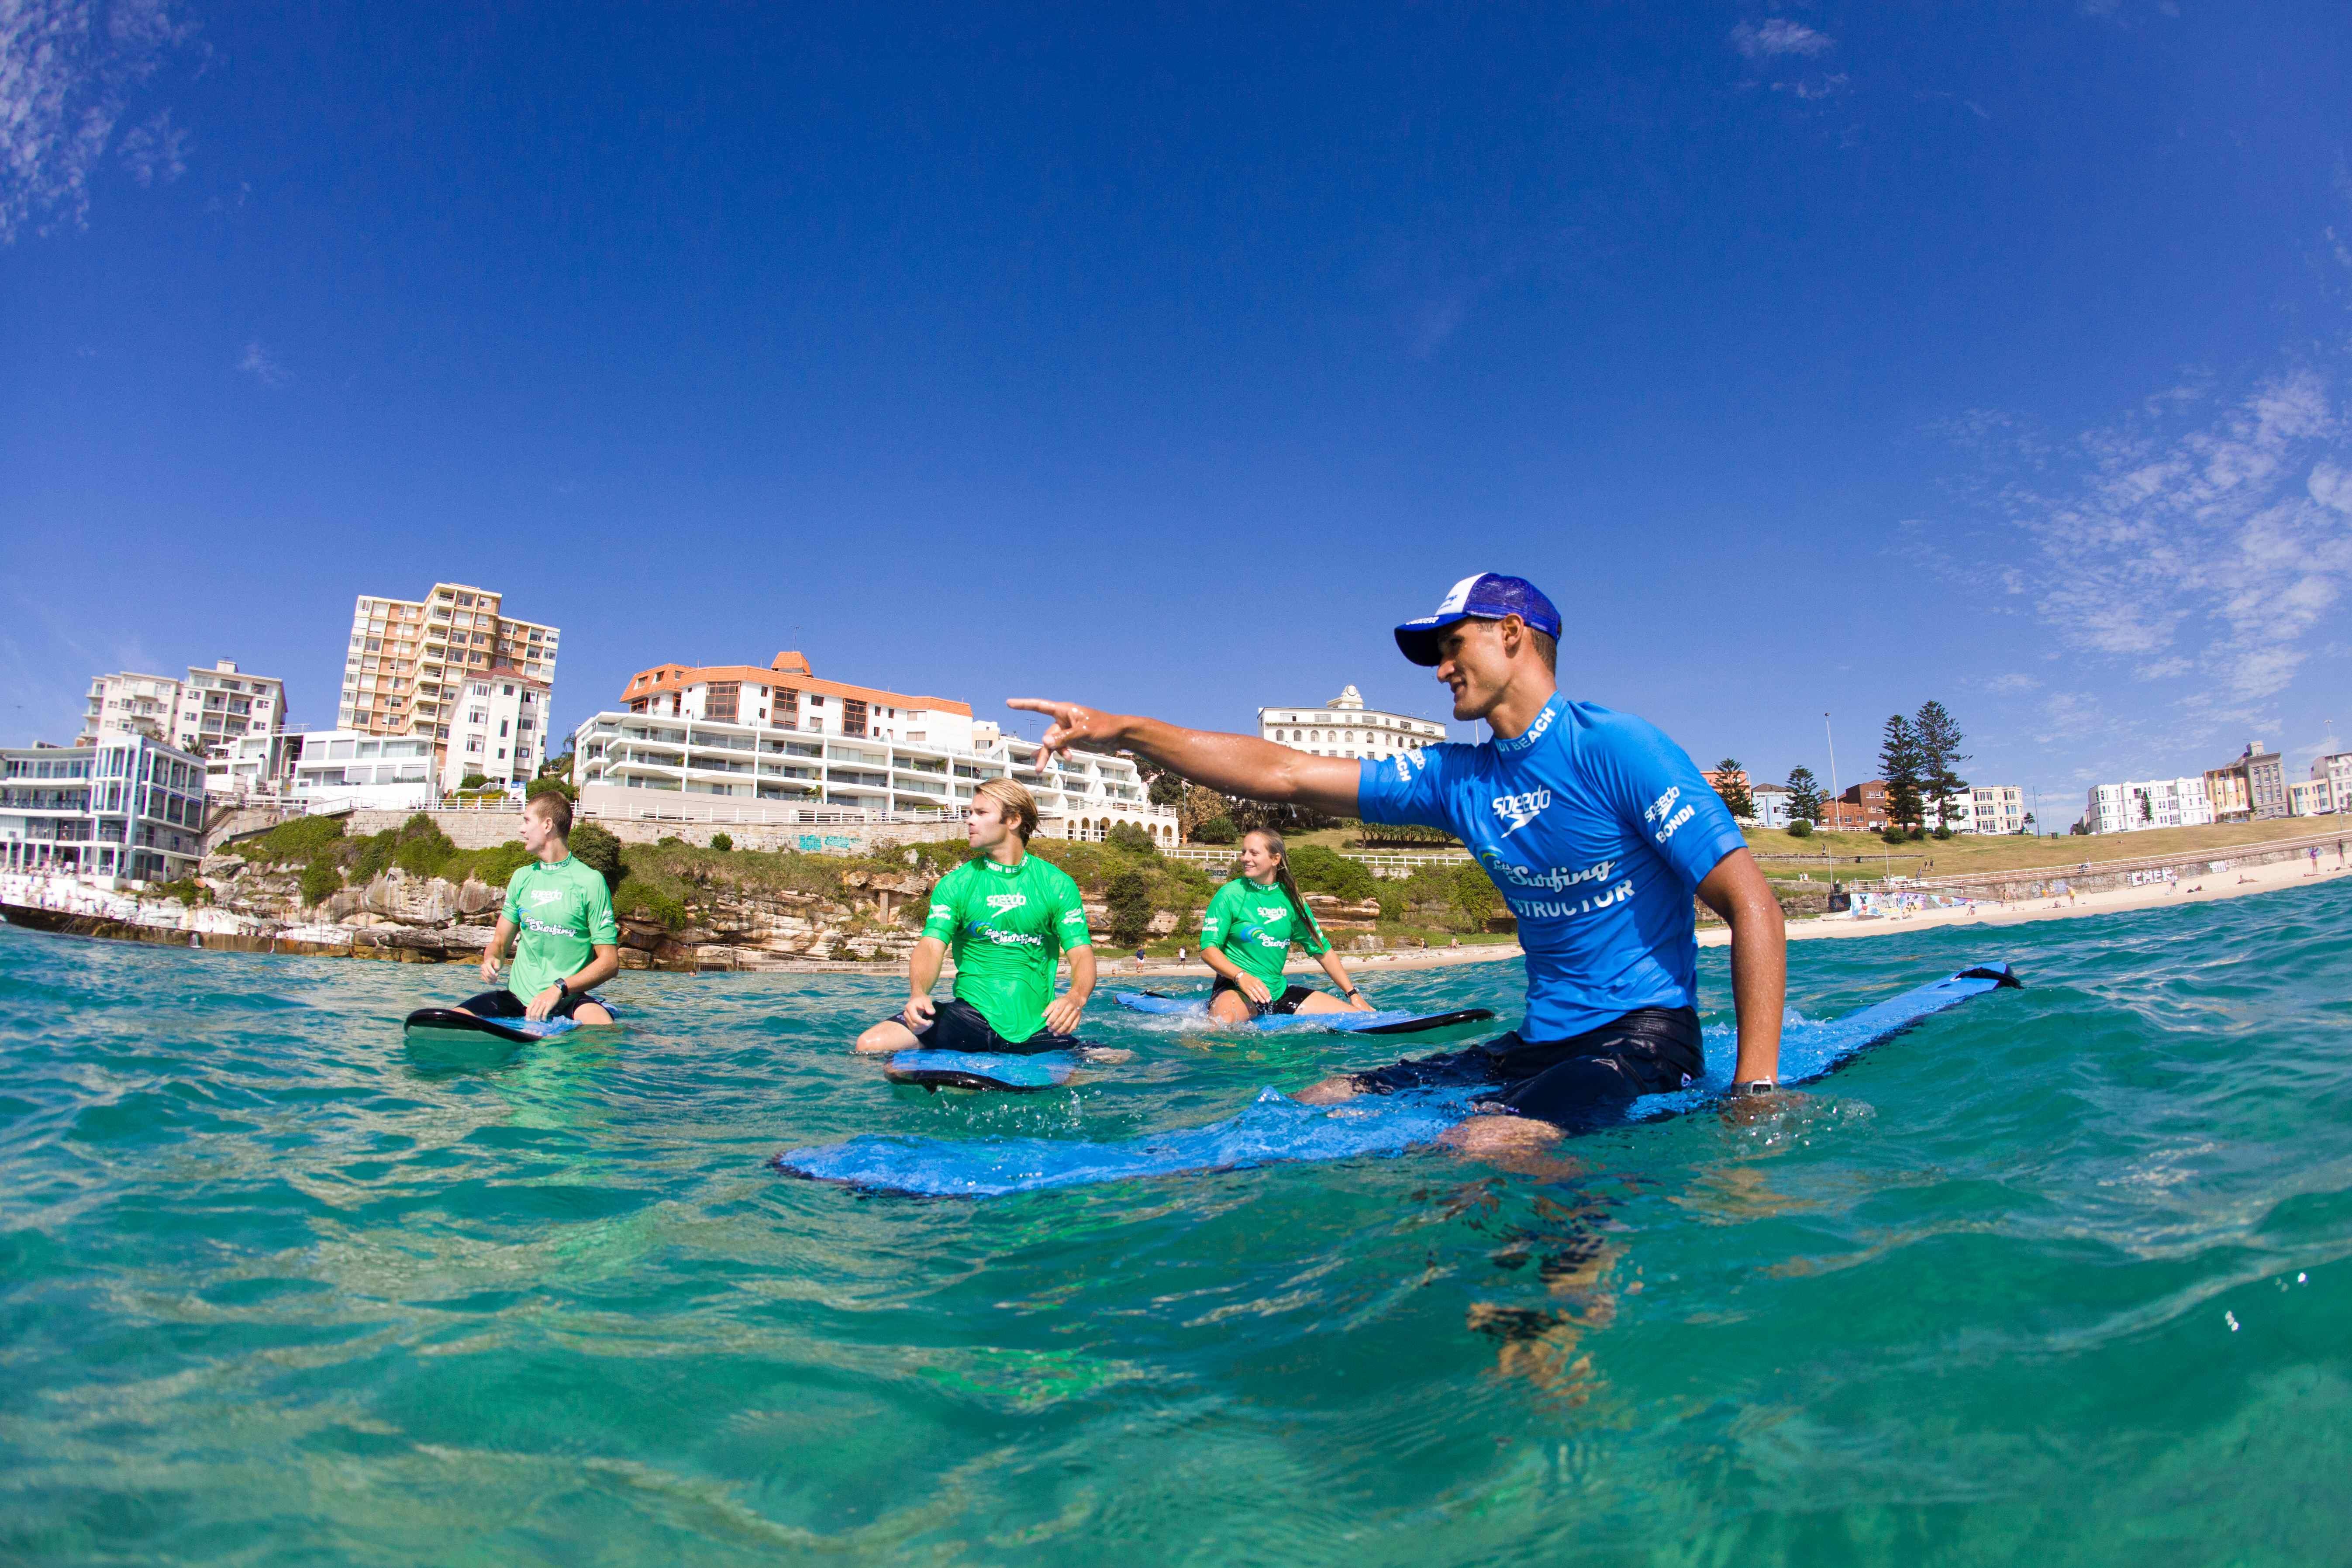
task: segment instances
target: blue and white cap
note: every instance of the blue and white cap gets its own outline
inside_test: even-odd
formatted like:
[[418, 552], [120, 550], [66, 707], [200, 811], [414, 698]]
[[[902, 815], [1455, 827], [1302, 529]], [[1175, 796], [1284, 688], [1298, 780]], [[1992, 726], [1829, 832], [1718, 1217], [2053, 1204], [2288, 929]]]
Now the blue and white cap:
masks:
[[1558, 639], [1561, 622], [1554, 604], [1531, 584], [1518, 577], [1486, 573], [1461, 579], [1448, 591], [1433, 614], [1407, 621], [1395, 628], [1395, 639], [1404, 657], [1419, 666], [1433, 667], [1439, 663], [1439, 644], [1445, 630], [1465, 618], [1497, 620], [1517, 614], [1528, 627]]

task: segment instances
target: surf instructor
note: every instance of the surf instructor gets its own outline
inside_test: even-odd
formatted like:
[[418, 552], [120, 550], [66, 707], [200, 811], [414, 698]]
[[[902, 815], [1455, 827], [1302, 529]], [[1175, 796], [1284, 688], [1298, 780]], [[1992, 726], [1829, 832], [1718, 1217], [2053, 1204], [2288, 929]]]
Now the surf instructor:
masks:
[[1560, 617], [1549, 600], [1526, 580], [1486, 572], [1456, 582], [1434, 612], [1395, 627], [1398, 648], [1451, 689], [1455, 720], [1486, 720], [1493, 739], [1356, 761], [1315, 756], [1257, 738], [1195, 731], [1067, 702], [1016, 699], [1010, 706], [1051, 716], [1037, 763], [1071, 749], [1128, 749], [1213, 790], [1381, 823], [1427, 825], [1455, 835], [1484, 867], [1517, 916], [1527, 967], [1527, 1011], [1518, 1030], [1466, 1049], [1321, 1081], [1297, 1097], [1312, 1104], [1410, 1088], [1481, 1086], [1480, 1110], [1448, 1139], [1474, 1153], [1529, 1146], [1620, 1110], [1637, 1095], [1677, 1089], [1705, 1070], [1696, 1005], [1695, 895], [1732, 928], [1732, 980], [1738, 1023], [1737, 1093], [1774, 1091], [1786, 983], [1786, 940], [1780, 908], [1727, 809], [1682, 748], [1647, 721], [1561, 695], [1555, 672]]

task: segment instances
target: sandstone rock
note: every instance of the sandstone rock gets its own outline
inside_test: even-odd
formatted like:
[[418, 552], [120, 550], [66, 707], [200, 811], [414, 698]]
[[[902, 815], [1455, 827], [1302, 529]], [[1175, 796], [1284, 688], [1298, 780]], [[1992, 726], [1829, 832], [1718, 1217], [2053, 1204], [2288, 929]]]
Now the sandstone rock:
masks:
[[231, 851], [205, 855], [199, 861], [198, 873], [200, 877], [207, 879], [215, 877], [232, 880], [245, 870], [247, 863], [242, 857]]
[[363, 907], [371, 912], [413, 925], [441, 925], [448, 922], [457, 915], [456, 891], [447, 881], [440, 878], [418, 879], [395, 866], [370, 881], [364, 890]]
[[1174, 933], [1179, 922], [1179, 917], [1175, 912], [1162, 910], [1155, 912], [1146, 925], [1148, 933], [1155, 937], [1163, 937]]
[[492, 889], [477, 879], [469, 878], [457, 889], [455, 902], [458, 910], [467, 916], [478, 915], [499, 908], [502, 900], [500, 890]]

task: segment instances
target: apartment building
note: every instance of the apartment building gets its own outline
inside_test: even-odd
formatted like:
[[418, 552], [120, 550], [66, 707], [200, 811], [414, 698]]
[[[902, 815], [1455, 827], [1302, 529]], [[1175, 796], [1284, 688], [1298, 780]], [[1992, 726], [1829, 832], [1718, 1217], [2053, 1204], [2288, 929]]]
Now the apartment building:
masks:
[[2210, 825], [2217, 819], [2206, 776], [2194, 776], [2168, 780], [2127, 781], [2091, 787], [2083, 821], [2091, 833], [2113, 833]]
[[2220, 768], [2209, 770], [2203, 775], [2216, 822], [2279, 819], [2291, 814], [2282, 754], [2269, 752], [2260, 741], [2251, 741], [2240, 757]]
[[2025, 793], [2022, 786], [1975, 785], [1951, 798], [1950, 816], [1954, 831], [1981, 834], [2013, 834], [2025, 832]]
[[529, 677], [496, 673], [466, 679], [449, 713], [448, 734], [440, 772], [440, 788], [453, 792], [477, 777], [488, 784], [526, 784], [544, 760], [552, 695], [550, 684]]
[[348, 728], [304, 734], [286, 793], [288, 800], [304, 805], [314, 814], [334, 807], [415, 811], [432, 806], [437, 798], [433, 740], [425, 735], [381, 736]]
[[1350, 758], [1382, 757], [1443, 742], [1447, 735], [1444, 725], [1428, 720], [1368, 708], [1358, 688], [1351, 684], [1323, 705], [1258, 709], [1261, 738], [1318, 755]]
[[[356, 600], [337, 716], [338, 728], [366, 735], [415, 737], [427, 740], [436, 777], [452, 773], [452, 741], [459, 742], [453, 777], [478, 772], [501, 784], [529, 780], [545, 757], [546, 720], [558, 658], [559, 628], [507, 616], [501, 593], [462, 584], [436, 583], [425, 598], [415, 601], [362, 595]], [[464, 741], [484, 739], [478, 766], [467, 766]], [[528, 733], [517, 726], [527, 706], [534, 726]], [[500, 719], [509, 726], [503, 744], [493, 737]], [[503, 712], [492, 698], [514, 700], [512, 712]], [[519, 700], [525, 689], [536, 694], [529, 705]]]
[[2335, 809], [2330, 784], [2325, 779], [2292, 781], [2288, 786], [2291, 816], [2307, 816], [2332, 814]]
[[189, 666], [184, 679], [124, 671], [92, 679], [82, 727], [73, 744], [87, 747], [107, 733], [142, 732], [179, 749], [209, 758], [240, 737], [278, 733], [285, 728], [286, 711], [282, 679], [244, 673], [234, 660], [221, 659], [210, 667]]
[[1098, 839], [1118, 823], [1134, 823], [1167, 845], [1179, 841], [1176, 813], [1152, 805], [1131, 758], [1078, 754], [1041, 772], [1034, 767], [1034, 743], [1007, 738], [992, 721], [973, 720], [968, 703], [819, 679], [798, 653], [785, 652], [765, 668], [660, 666], [640, 673], [624, 687], [623, 708], [595, 714], [571, 731], [574, 782], [588, 815], [724, 822], [811, 822], [959, 815], [980, 782], [1010, 775], [1037, 795], [1047, 835]]
[[200, 857], [205, 826], [205, 760], [139, 731], [111, 731], [87, 746], [0, 749], [0, 866], [8, 870], [95, 874], [149, 881], [170, 881], [192, 875]]
[[2352, 809], [2352, 752], [2320, 754], [2310, 765], [2309, 776], [2312, 781], [2325, 783], [2327, 787], [2327, 810], [2338, 813]]
[[630, 713], [749, 724], [768, 729], [871, 741], [896, 741], [967, 752], [973, 746], [974, 722], [969, 704], [947, 699], [903, 694], [814, 678], [803, 654], [789, 650], [778, 653], [768, 667], [689, 667], [667, 664], [639, 672], [625, 685], [621, 702]]

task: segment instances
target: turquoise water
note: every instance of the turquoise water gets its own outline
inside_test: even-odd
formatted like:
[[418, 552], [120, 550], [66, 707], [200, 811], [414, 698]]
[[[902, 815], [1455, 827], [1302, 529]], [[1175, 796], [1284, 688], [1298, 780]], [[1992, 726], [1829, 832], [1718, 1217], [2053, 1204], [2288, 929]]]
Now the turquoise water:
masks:
[[[2352, 883], [2195, 908], [1795, 947], [1791, 1002], [1822, 1016], [1978, 961], [2011, 958], [2028, 983], [1927, 1023], [1751, 1125], [1704, 1115], [1580, 1140], [1570, 1168], [1512, 1175], [1430, 1154], [965, 1202], [864, 1197], [764, 1171], [775, 1149], [877, 1131], [1111, 1137], [1226, 1115], [1258, 1089], [1393, 1056], [1395, 1041], [1269, 1037], [1211, 1049], [1103, 1007], [1088, 1029], [1142, 1059], [1081, 1089], [989, 1100], [888, 1089], [845, 1045], [898, 990], [881, 978], [627, 976], [625, 1033], [534, 1047], [493, 1070], [420, 1070], [399, 1045], [399, 1016], [467, 990], [466, 970], [192, 952], [0, 932], [0, 1561], [15, 1563], [706, 1563], [797, 1562], [1315, 1563], [2307, 1563], [2348, 1561], [2344, 1477], [2352, 1467]], [[1377, 977], [1383, 1005], [1510, 1005], [1514, 968]], [[1727, 999], [1718, 951], [1703, 956], [1709, 1001]]]

